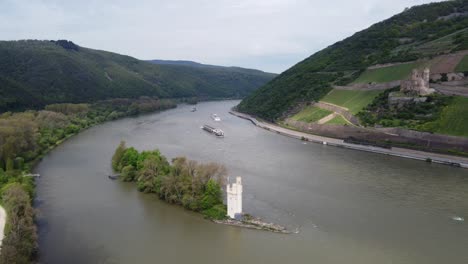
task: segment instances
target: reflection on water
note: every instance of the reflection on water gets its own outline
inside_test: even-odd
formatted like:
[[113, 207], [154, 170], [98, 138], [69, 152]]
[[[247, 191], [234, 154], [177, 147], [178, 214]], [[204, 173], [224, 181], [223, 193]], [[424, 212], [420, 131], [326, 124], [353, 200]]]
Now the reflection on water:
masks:
[[[111, 122], [85, 131], [57, 148], [40, 163], [37, 170], [42, 176], [37, 182], [37, 206], [41, 212], [39, 222], [41, 263], [242, 263], [427, 263], [468, 262], [468, 224], [458, 219], [468, 217], [468, 170], [314, 144], [308, 144], [259, 129], [247, 121], [229, 115], [228, 111], [237, 101], [199, 103], [197, 112], [190, 112], [192, 106], [183, 106], [161, 113]], [[126, 140], [128, 145], [143, 150], [158, 148], [170, 158], [182, 155], [201, 161], [216, 161], [226, 165], [231, 176], [242, 176], [244, 184], [244, 211], [301, 231], [297, 234], [281, 235], [214, 224], [187, 210], [159, 201], [155, 196], [138, 193], [132, 184], [108, 180], [111, 156], [120, 140]], [[225, 138], [217, 138], [199, 128], [205, 123], [221, 128], [226, 134]], [[223, 121], [215, 123], [210, 116], [216, 112]]]

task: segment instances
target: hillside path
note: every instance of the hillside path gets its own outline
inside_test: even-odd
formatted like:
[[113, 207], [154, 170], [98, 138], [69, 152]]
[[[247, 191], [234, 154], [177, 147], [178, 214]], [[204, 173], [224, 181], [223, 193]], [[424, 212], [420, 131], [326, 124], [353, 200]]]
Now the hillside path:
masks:
[[331, 120], [337, 116], [337, 113], [333, 113], [329, 115], [328, 115], [321, 119], [317, 121], [317, 124], [324, 124]]
[[331, 111], [340, 115], [350, 122], [352, 124], [356, 126], [360, 126], [360, 123], [358, 118], [354, 116], [351, 112], [349, 112], [348, 108], [343, 107], [333, 104], [321, 101], [314, 103], [314, 107], [315, 106], [319, 108], [324, 109]]
[[443, 94], [448, 95], [456, 95], [461, 96], [468, 97], [468, 87], [458, 86], [452, 86], [440, 84], [431, 84], [430, 87]]

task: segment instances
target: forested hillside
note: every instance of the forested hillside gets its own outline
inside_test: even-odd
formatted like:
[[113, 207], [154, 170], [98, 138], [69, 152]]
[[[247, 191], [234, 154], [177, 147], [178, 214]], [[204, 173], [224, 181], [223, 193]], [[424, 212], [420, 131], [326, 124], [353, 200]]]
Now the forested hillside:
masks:
[[271, 79], [276, 75], [255, 70], [221, 67], [188, 67], [184, 65], [160, 65], [113, 53], [85, 48], [65, 40], [51, 41], [23, 40], [25, 41], [0, 41], [0, 111], [40, 108], [50, 103], [73, 103], [90, 102], [112, 98], [136, 98], [142, 96], [156, 96], [162, 98], [196, 97], [215, 98], [239, 98], [245, 96]]
[[422, 58], [429, 58], [433, 56], [468, 49], [468, 0], [457, 0], [423, 5], [410, 8], [391, 18], [376, 24], [342, 41], [336, 43], [313, 55], [286, 71], [242, 101], [238, 108], [241, 111], [257, 115], [269, 120], [275, 120], [288, 110], [300, 102], [308, 102], [320, 99], [331, 90], [333, 84], [344, 85], [352, 82], [369, 66], [383, 63], [412, 61]]

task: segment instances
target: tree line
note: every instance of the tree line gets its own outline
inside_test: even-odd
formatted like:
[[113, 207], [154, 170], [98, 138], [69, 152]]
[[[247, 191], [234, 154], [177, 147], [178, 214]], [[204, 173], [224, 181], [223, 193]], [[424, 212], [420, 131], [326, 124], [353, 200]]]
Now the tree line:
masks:
[[200, 212], [206, 217], [212, 219], [225, 219], [227, 214], [226, 207], [223, 203], [222, 186], [225, 186], [227, 171], [224, 166], [214, 163], [202, 164], [184, 157], [178, 157], [173, 159], [171, 163], [158, 150], [138, 152], [134, 147], [127, 147], [123, 140], [116, 150], [112, 158], [112, 169], [120, 174], [120, 180], [127, 182], [135, 182], [139, 191], [143, 192], [156, 194], [161, 199], [167, 202], [180, 205], [192, 211]]

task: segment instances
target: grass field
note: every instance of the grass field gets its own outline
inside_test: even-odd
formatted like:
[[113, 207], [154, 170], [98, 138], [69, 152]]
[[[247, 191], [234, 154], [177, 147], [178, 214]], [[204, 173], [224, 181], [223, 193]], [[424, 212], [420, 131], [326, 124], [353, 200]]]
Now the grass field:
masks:
[[340, 90], [334, 89], [328, 94], [320, 100], [322, 101], [344, 107], [349, 109], [352, 114], [356, 114], [365, 107], [372, 102], [375, 97], [383, 91], [364, 91], [344, 90]]
[[340, 115], [336, 115], [333, 119], [327, 122], [326, 124], [332, 124], [341, 125], [350, 124]]
[[463, 136], [468, 137], [468, 98], [464, 97], [460, 97], [456, 96], [450, 105], [446, 106], [440, 116], [436, 121], [436, 127], [435, 132], [445, 134], [457, 136]]
[[367, 70], [360, 75], [353, 83], [368, 83], [373, 82], [378, 83], [391, 82], [391, 81], [407, 79], [414, 68], [418, 68], [422, 64], [419, 62], [415, 62], [413, 63], [403, 64], [376, 69]]
[[457, 72], [464, 72], [468, 71], [468, 56], [465, 56], [457, 66], [456, 69]]
[[292, 117], [293, 120], [305, 122], [309, 123], [318, 121], [319, 120], [333, 113], [331, 111], [312, 106], [309, 106], [303, 109], [303, 110]]

